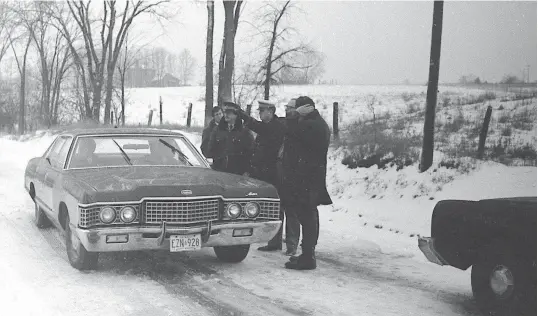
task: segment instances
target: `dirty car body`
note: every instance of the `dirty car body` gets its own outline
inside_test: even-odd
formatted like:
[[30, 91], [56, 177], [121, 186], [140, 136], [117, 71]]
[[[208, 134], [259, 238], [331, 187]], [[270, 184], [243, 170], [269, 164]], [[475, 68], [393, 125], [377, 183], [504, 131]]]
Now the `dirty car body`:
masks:
[[472, 266], [471, 283], [474, 296], [480, 308], [488, 315], [536, 315], [536, 253], [537, 201], [536, 197], [514, 197], [474, 201], [466, 200], [446, 200], [438, 202], [433, 210], [431, 228], [431, 237], [419, 237], [419, 247], [428, 260], [439, 265], [450, 266], [463, 270]]
[[197, 250], [203, 247], [214, 247], [217, 257], [224, 261], [239, 262], [246, 257], [250, 244], [266, 242], [275, 235], [281, 224], [279, 217], [280, 203], [276, 189], [270, 184], [243, 176], [214, 171], [186, 137], [177, 132], [146, 129], [104, 129], [67, 132], [59, 135], [42, 157], [30, 159], [25, 174], [25, 186], [35, 203], [35, 222], [38, 227], [44, 227], [51, 223], [65, 231], [68, 256], [72, 265], [80, 270], [96, 267], [98, 252], [150, 250], [184, 251]]

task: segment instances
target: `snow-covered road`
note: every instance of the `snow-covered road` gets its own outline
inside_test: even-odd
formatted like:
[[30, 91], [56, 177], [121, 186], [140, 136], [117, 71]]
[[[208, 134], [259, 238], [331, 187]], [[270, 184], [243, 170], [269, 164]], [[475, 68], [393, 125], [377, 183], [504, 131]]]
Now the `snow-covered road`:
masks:
[[0, 138], [0, 250], [0, 302], [3, 315], [448, 315], [479, 315], [472, 298], [470, 286], [470, 273], [428, 263], [416, 250], [416, 239], [367, 226], [350, 230], [349, 219], [342, 214], [334, 213], [328, 208], [321, 209], [321, 233], [318, 251], [318, 269], [313, 271], [292, 271], [282, 268], [287, 258], [279, 253], [261, 253], [254, 246], [246, 260], [238, 264], [227, 264], [218, 261], [211, 249], [185, 253], [149, 252], [102, 254], [97, 271], [81, 272], [72, 268], [67, 261], [63, 239], [59, 231], [53, 228], [41, 230], [32, 224], [33, 204], [22, 185], [25, 165], [30, 157], [40, 155], [51, 141], [50, 136], [24, 142], [17, 142]]

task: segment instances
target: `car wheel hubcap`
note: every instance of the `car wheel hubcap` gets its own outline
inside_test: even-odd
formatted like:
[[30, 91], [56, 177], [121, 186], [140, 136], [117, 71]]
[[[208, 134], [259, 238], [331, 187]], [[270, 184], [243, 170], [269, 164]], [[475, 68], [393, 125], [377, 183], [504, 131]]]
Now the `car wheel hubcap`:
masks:
[[514, 287], [514, 278], [512, 272], [506, 266], [500, 265], [494, 268], [490, 278], [490, 284], [491, 288], [495, 295], [502, 299], [509, 297], [513, 293]]

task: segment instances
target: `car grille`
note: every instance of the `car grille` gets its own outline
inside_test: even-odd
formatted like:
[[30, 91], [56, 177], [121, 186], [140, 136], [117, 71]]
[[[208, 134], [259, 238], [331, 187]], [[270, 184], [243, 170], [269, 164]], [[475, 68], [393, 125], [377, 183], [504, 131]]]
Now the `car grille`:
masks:
[[[256, 219], [260, 219], [279, 220], [280, 212], [280, 202], [268, 201], [254, 201], [260, 205], [260, 213]], [[244, 210], [246, 205], [249, 201], [242, 201], [238, 202]], [[246, 215], [242, 214], [238, 219], [250, 219]], [[233, 202], [226, 202], [224, 207], [226, 208], [228, 204]]]
[[208, 200], [184, 201], [149, 201], [145, 203], [145, 222], [151, 224], [160, 223], [164, 221], [171, 224], [185, 224], [209, 221], [218, 220], [219, 216], [219, 199], [210, 199]]

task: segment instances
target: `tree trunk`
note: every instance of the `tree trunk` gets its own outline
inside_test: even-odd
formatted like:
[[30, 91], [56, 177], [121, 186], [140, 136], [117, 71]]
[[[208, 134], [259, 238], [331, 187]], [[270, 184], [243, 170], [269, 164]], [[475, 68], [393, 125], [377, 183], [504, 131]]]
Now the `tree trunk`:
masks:
[[234, 62], [235, 58], [234, 45], [235, 32], [234, 19], [234, 12], [236, 1], [224, 1], [225, 19], [225, 34], [224, 38], [225, 44], [223, 48], [225, 50], [224, 67], [222, 75], [222, 100], [231, 100], [232, 96], [232, 80], [234, 68]]
[[124, 73], [122, 74], [121, 75], [121, 121], [123, 127], [125, 124], [125, 73]]
[[277, 18], [274, 20], [269, 49], [267, 58], [266, 63], [266, 74], [264, 84], [264, 99], [268, 101], [270, 94], [270, 88], [273, 74], [272, 72], [273, 54], [277, 36], [277, 32], [279, 23], [281, 19], [289, 5], [290, 1], [287, 1], [282, 8], [282, 9], [278, 14]]
[[425, 120], [423, 134], [423, 144], [421, 161], [420, 166], [420, 171], [423, 172], [429, 169], [433, 163], [434, 138], [435, 111], [437, 100], [437, 96], [440, 62], [442, 28], [443, 8], [443, 1], [435, 1], [434, 4], [433, 20], [431, 46], [430, 61], [429, 77], [427, 93], [427, 104], [425, 114]]
[[224, 76], [224, 68], [225, 62], [226, 48], [225, 50], [226, 44], [226, 29], [224, 29], [223, 39], [222, 41], [221, 52], [219, 60], [218, 82], [218, 91], [217, 98], [218, 106], [222, 106], [223, 99], [222, 94], [223, 94]]
[[106, 125], [111, 120], [109, 119], [110, 113], [112, 96], [114, 85], [113, 87], [114, 68], [110, 69], [111, 62], [109, 62], [109, 66], [107, 68], [107, 77], [105, 101], [105, 117], [104, 121]]
[[214, 101], [214, 94], [213, 90], [214, 86], [213, 81], [213, 45], [214, 23], [214, 1], [212, 0], [207, 1], [208, 21], [206, 41], [206, 78], [205, 82], [206, 86], [205, 103], [205, 119], [204, 126], [208, 125], [212, 118], [212, 109]]
[[272, 69], [272, 59], [273, 53], [276, 37], [276, 32], [277, 24], [275, 24], [273, 30], [272, 36], [269, 48], [268, 56], [266, 62], [266, 77], [264, 83], [264, 98], [265, 100], [269, 100], [270, 90], [270, 86], [272, 77], [271, 73]]
[[25, 133], [25, 95], [26, 73], [26, 69], [27, 55], [31, 41], [30, 37], [27, 42], [23, 58], [22, 68], [20, 72], [21, 80], [20, 93], [19, 116], [19, 134], [22, 135]]

